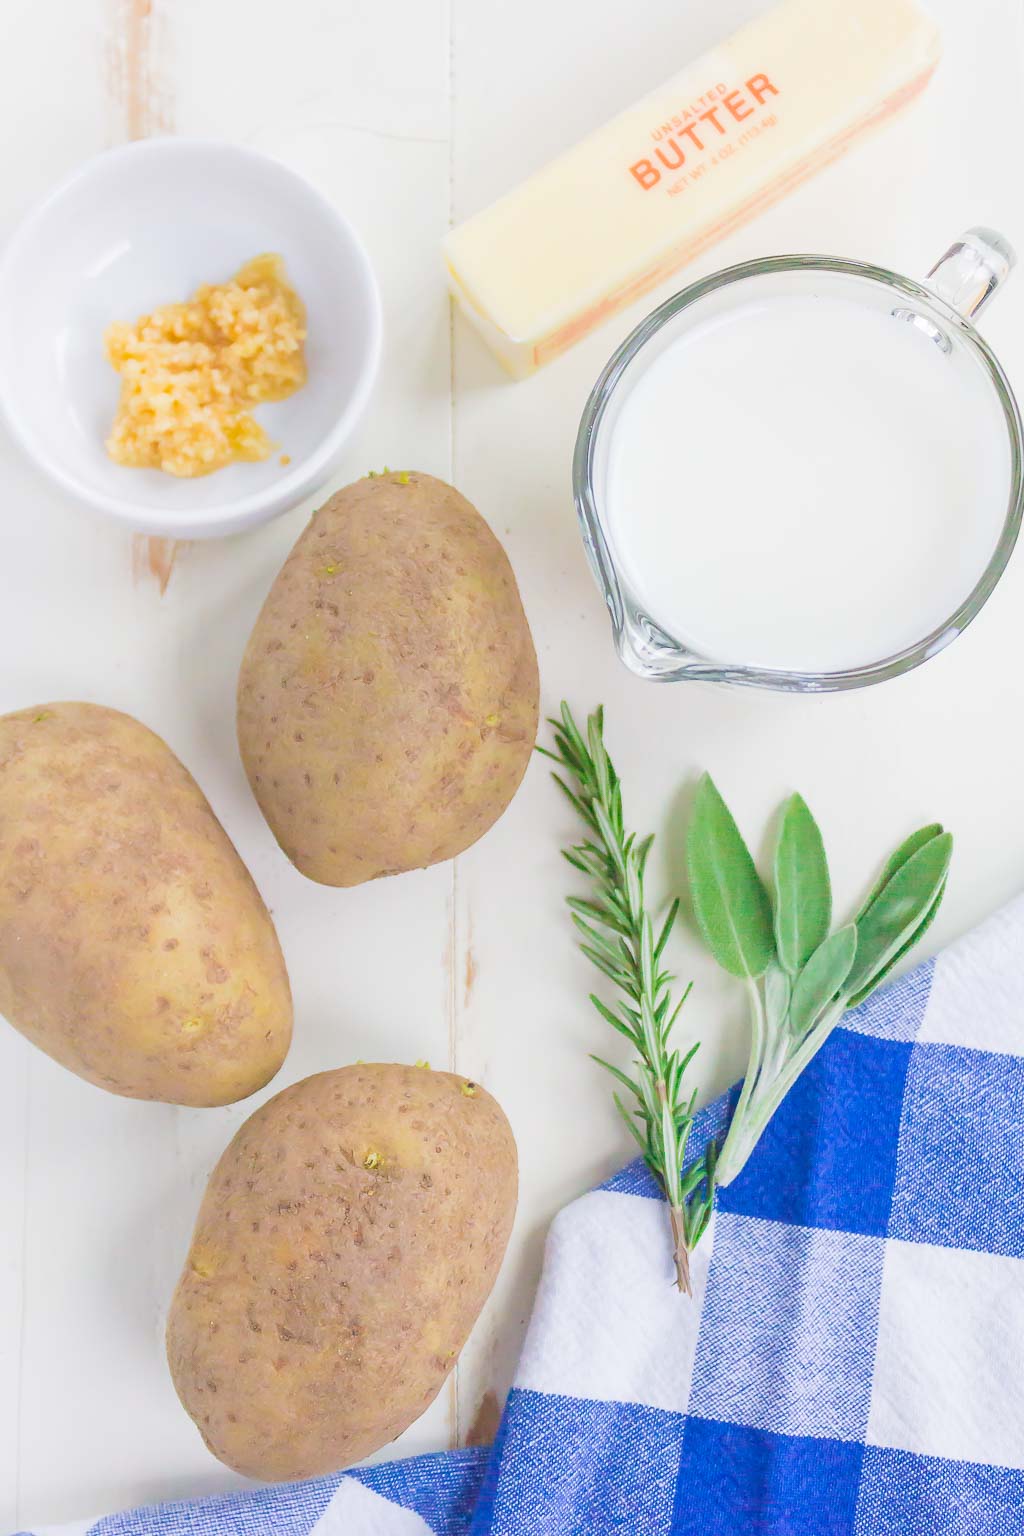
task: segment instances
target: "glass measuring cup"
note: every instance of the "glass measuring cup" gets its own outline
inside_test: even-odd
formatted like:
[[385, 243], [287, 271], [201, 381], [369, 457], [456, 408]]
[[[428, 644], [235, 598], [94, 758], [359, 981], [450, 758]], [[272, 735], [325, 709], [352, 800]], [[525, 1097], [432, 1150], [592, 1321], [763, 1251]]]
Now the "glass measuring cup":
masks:
[[[1015, 258], [1005, 239], [990, 230], [973, 229], [952, 245], [922, 283], [868, 263], [814, 255], [794, 255], [754, 260], [714, 273], [669, 299], [642, 322], [612, 357], [591, 394], [580, 424], [573, 464], [574, 497], [591, 566], [608, 605], [620, 658], [637, 675], [664, 682], [691, 678], [796, 692], [822, 692], [858, 687], [904, 673], [940, 651], [963, 631], [989, 598], [1015, 545], [1024, 506], [1024, 431], [1017, 402], [997, 359], [971, 323], [1010, 273]], [[949, 389], [969, 383], [998, 439], [1005, 465], [990, 545], [959, 596], [917, 636], [879, 656], [858, 657], [855, 664], [820, 668], [765, 664], [739, 655], [723, 656], [685, 636], [686, 622], [669, 622], [645, 594], [634, 563], [625, 557], [610, 514], [609, 483], [611, 448], [624, 409], [643, 378], [670, 346], [743, 306], [780, 298], [809, 301], [838, 298], [881, 316], [895, 331], [911, 326], [928, 358], [929, 387]], [[685, 505], [687, 467], [681, 432], [678, 479], [681, 505]]]

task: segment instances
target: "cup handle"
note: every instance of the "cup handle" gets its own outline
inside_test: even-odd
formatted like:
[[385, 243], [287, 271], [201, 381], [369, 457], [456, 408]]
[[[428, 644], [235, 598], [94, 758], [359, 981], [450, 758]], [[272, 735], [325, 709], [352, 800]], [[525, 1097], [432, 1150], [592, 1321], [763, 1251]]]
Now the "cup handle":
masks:
[[977, 227], [969, 230], [949, 248], [928, 274], [928, 283], [938, 296], [965, 318], [972, 319], [978, 315], [1010, 275], [1016, 260], [1014, 249], [1003, 236], [988, 228]]

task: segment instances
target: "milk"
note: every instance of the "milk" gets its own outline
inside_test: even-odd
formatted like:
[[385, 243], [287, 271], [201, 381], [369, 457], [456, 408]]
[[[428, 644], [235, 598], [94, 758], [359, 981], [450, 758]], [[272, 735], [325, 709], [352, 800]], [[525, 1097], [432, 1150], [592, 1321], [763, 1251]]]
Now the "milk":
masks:
[[811, 298], [791, 294], [731, 307], [671, 341], [632, 385], [610, 426], [603, 514], [615, 562], [642, 610], [673, 638], [707, 658], [726, 663], [809, 672], [839, 671], [887, 658], [942, 625], [973, 588], [994, 551], [1005, 515], [1010, 473], [1008, 440], [990, 383], [980, 366], [957, 348], [948, 356], [925, 331], [889, 312], [837, 297]]

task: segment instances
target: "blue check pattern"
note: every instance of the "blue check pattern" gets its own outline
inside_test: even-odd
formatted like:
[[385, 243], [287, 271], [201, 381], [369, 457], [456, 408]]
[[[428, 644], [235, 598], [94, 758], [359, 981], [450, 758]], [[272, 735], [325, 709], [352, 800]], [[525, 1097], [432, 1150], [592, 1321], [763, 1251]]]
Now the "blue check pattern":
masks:
[[[784, 1102], [741, 1178], [720, 1195], [692, 1306], [671, 1293], [658, 1191], [642, 1164], [634, 1164], [559, 1216], [552, 1230], [536, 1313], [495, 1446], [374, 1466], [320, 1482], [113, 1516], [91, 1528], [90, 1536], [430, 1536], [606, 1536], [898, 1536], [1020, 1536], [1024, 1528], [1024, 905], [1020, 903], [848, 1016]], [[705, 1140], [719, 1132], [730, 1108], [724, 1100], [701, 1114], [697, 1131]]]

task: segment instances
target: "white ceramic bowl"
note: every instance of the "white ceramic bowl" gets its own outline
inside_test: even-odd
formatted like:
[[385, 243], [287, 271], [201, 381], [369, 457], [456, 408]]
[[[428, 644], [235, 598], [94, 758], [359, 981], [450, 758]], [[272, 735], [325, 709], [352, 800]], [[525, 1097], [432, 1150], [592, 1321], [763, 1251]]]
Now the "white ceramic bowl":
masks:
[[[285, 166], [259, 153], [226, 143], [163, 137], [134, 143], [89, 160], [25, 219], [0, 259], [0, 402], [14, 436], [40, 467], [73, 496], [138, 531], [188, 538], [222, 535], [261, 523], [294, 505], [326, 480], [369, 398], [379, 362], [381, 331], [379, 294], [366, 252], [348, 223], [313, 187]], [[118, 405], [119, 378], [104, 356], [104, 329], [113, 320], [130, 320], [162, 303], [185, 299], [202, 283], [226, 280], [247, 260], [265, 251], [279, 252], [308, 312], [308, 383], [288, 400], [257, 407], [257, 415], [280, 450], [262, 463], [235, 464], [198, 479], [182, 480], [158, 471], [117, 466], [108, 458], [103, 444]]]

